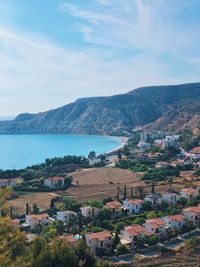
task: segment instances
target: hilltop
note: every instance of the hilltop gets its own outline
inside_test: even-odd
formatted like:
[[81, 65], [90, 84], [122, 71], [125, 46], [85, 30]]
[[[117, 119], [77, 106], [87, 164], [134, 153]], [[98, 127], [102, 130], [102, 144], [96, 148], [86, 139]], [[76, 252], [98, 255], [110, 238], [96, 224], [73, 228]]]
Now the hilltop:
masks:
[[137, 127], [143, 127], [154, 130], [163, 130], [176, 132], [187, 128], [191, 129], [200, 125], [200, 83], [194, 83], [190, 84], [142, 87], [129, 92], [125, 94], [117, 95], [106, 97], [95, 97], [79, 99], [75, 102], [53, 110], [36, 114], [31, 114], [27, 113], [18, 115], [13, 121], [0, 121], [0, 133], [64, 133], [87, 134], [112, 134], [124, 130], [128, 131]]

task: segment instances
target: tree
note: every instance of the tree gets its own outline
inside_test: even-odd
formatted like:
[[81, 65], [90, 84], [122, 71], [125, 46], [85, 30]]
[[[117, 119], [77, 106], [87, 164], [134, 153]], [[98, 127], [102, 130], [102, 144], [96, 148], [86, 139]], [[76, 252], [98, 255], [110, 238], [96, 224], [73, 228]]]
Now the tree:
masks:
[[135, 189], [136, 193], [140, 194], [139, 195], [139, 199], [140, 197], [142, 199], [144, 195], [144, 190], [145, 190], [144, 186], [141, 185], [141, 186], [136, 187]]
[[39, 209], [35, 203], [34, 203], [32, 207], [32, 211], [34, 214], [38, 214], [39, 213]]
[[100, 212], [99, 216], [101, 220], [110, 220], [111, 218], [111, 214], [112, 216], [111, 210], [108, 208], [105, 207], [101, 209]]
[[129, 253], [129, 249], [127, 248], [128, 247], [122, 244], [118, 244], [117, 247], [117, 251], [119, 254], [120, 255]]
[[156, 218], [157, 217], [157, 213], [154, 211], [150, 211], [147, 215], [147, 219], [149, 219]]
[[174, 181], [173, 182], [173, 177], [169, 177], [168, 181], [169, 185], [169, 189], [171, 192], [172, 188], [172, 185]]
[[125, 225], [126, 224], [122, 222], [118, 222], [115, 226], [115, 231], [118, 235], [122, 229], [123, 229]]
[[96, 156], [96, 155], [95, 151], [90, 151], [89, 155], [88, 156], [89, 159], [95, 158]]

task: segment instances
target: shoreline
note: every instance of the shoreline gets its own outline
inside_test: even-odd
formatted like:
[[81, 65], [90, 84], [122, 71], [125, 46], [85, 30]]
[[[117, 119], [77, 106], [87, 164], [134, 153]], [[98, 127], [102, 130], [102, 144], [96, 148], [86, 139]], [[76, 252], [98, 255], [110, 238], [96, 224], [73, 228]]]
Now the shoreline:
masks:
[[127, 143], [129, 138], [128, 137], [120, 136], [109, 136], [112, 137], [116, 140], [116, 139], [118, 140], [120, 144], [116, 147], [104, 153], [105, 155], [109, 155], [114, 153], [115, 152], [116, 152], [120, 149], [124, 147]]

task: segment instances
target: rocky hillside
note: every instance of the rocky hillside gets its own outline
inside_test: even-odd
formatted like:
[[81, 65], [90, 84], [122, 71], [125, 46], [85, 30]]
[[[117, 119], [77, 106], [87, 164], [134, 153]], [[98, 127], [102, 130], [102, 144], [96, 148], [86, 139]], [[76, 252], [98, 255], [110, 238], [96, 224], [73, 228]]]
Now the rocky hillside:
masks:
[[0, 133], [65, 133], [88, 134], [109, 134], [121, 130], [130, 130], [137, 127], [144, 127], [150, 129], [161, 129], [174, 131], [178, 131], [187, 128], [192, 128], [200, 125], [200, 83], [188, 84], [172, 86], [158, 86], [144, 87], [137, 89], [125, 94], [108, 97], [96, 97], [80, 99], [75, 102], [56, 109], [41, 113], [35, 114], [20, 114], [15, 120], [0, 122]]

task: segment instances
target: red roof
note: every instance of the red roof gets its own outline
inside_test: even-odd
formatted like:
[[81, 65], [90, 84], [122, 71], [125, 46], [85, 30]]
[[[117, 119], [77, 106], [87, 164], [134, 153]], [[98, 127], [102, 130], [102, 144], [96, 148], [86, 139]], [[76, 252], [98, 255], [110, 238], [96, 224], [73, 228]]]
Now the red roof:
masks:
[[32, 218], [39, 219], [37, 220], [42, 219], [46, 219], [50, 216], [46, 213], [42, 213], [44, 214], [32, 214], [27, 216], [30, 216]]
[[128, 200], [129, 204], [133, 204], [138, 205], [143, 203], [144, 201], [140, 199], [136, 199], [132, 200]]
[[186, 189], [182, 189], [181, 192], [184, 192], [188, 194], [192, 194], [196, 192], [198, 190], [191, 188], [184, 188]]
[[195, 154], [200, 154], [200, 146], [194, 148], [190, 151]]
[[18, 219], [12, 219], [11, 222], [12, 225], [20, 225], [20, 220]]
[[107, 238], [112, 237], [111, 233], [107, 231], [101, 231], [103, 232], [92, 233], [88, 233], [87, 236], [91, 239], [97, 239], [101, 241], [105, 240]]
[[173, 215], [167, 216], [169, 220], [173, 221], [182, 222], [184, 220], [184, 216], [181, 214], [175, 214], [177, 215]]
[[70, 244], [77, 242], [78, 240], [71, 234], [67, 234], [69, 235], [65, 235], [59, 236], [59, 239], [63, 240], [67, 240], [67, 242], [72, 243]]
[[200, 215], [200, 206], [194, 206], [192, 207], [191, 207], [183, 209], [183, 212], [187, 212], [192, 213], [196, 215]]
[[106, 206], [112, 209], [117, 209], [121, 208], [122, 204], [121, 206], [121, 203], [115, 200], [114, 201], [106, 203]]
[[51, 181], [57, 181], [66, 179], [63, 177], [51, 177], [47, 179]]
[[138, 224], [133, 224], [135, 225], [127, 226], [125, 227], [125, 231], [126, 231], [130, 234], [134, 236], [138, 236], [140, 234], [145, 232], [145, 228]]
[[165, 225], [165, 224], [164, 220], [163, 220], [159, 218], [154, 218], [152, 219], [148, 219], [146, 220], [146, 224], [150, 224], [153, 228], [161, 228], [159, 227]]

